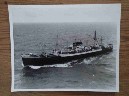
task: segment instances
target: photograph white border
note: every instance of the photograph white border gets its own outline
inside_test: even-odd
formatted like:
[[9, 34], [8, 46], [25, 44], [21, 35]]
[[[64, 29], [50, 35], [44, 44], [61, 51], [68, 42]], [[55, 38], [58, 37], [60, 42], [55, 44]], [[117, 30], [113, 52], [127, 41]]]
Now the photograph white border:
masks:
[[[71, 4], [67, 4], [69, 5], [8, 5], [9, 16], [10, 28], [10, 32], [11, 48], [11, 73], [12, 79], [11, 88], [11, 92], [24, 91], [86, 91], [101, 92], [119, 92], [119, 57], [120, 41], [120, 27], [121, 11], [121, 4], [73, 4], [75, 5]], [[116, 21], [117, 25], [117, 41], [118, 39], [117, 44], [117, 52], [116, 65], [117, 63], [116, 68], [116, 90], [112, 90], [96, 89], [15, 89], [14, 86], [14, 45], [13, 30], [13, 22], [14, 24], [13, 16], [12, 12], [14, 7], [16, 8], [17, 7], [30, 7], [28, 8], [35, 7], [41, 7], [45, 6], [49, 7], [52, 6], [50, 7], [55, 6], [55, 7], [58, 6], [83, 6], [81, 5], [85, 6], [89, 5], [91, 6], [98, 5], [102, 5], [104, 8], [104, 5], [108, 5], [115, 6], [118, 10], [118, 14], [117, 14], [118, 16], [116, 20], [118, 21]]]

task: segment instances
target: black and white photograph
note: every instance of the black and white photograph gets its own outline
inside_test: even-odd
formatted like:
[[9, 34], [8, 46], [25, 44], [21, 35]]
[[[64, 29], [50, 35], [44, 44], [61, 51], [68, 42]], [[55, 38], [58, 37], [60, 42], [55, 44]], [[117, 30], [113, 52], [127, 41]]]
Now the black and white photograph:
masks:
[[120, 36], [120, 32], [121, 4], [71, 4], [67, 5], [9, 5], [8, 8], [9, 12], [10, 28], [11, 50], [11, 61], [12, 79], [11, 90], [12, 92], [21, 91], [85, 91], [108, 92], [119, 92], [119, 56]]

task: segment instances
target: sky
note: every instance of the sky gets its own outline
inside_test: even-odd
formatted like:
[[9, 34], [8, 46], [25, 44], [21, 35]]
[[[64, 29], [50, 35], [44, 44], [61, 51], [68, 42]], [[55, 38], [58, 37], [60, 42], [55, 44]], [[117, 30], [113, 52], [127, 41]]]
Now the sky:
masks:
[[9, 12], [9, 16], [13, 23], [55, 23], [72, 22], [118, 22], [120, 19], [121, 8], [121, 4], [77, 4], [73, 5], [10, 5], [8, 6]]

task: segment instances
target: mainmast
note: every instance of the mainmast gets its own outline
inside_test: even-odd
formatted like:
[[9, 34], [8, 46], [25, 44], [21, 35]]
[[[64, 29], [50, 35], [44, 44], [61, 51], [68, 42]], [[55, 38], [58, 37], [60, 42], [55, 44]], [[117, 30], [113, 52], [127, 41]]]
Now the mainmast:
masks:
[[94, 35], [94, 40], [96, 41], [97, 40], [96, 33], [96, 29]]
[[58, 41], [58, 34], [57, 36], [56, 40], [57, 38], [56, 43], [56, 50], [58, 50], [58, 44], [59, 46]]
[[94, 36], [93, 40], [94, 38], [94, 46], [95, 46], [97, 41], [96, 30], [95, 31]]

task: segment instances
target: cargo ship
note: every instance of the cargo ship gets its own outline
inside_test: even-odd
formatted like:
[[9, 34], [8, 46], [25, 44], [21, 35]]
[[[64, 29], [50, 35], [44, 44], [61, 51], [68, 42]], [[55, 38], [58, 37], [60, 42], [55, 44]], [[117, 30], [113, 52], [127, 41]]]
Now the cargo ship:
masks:
[[79, 59], [84, 58], [95, 56], [102, 54], [105, 54], [113, 51], [113, 44], [107, 44], [105, 47], [102, 41], [103, 40], [101, 36], [101, 43], [99, 44], [96, 36], [96, 32], [95, 30], [94, 34], [93, 38], [92, 38], [94, 42], [94, 44], [86, 46], [80, 41], [76, 41], [71, 44], [71, 45], [65, 47], [65, 48], [58, 50], [60, 49], [56, 49], [52, 50], [52, 52], [48, 54], [44, 52], [42, 52], [42, 53], [38, 55], [31, 53], [27, 54], [23, 54], [21, 55], [23, 63], [23, 64], [25, 67], [28, 66], [42, 66], [47, 65], [60, 64], [65, 63], [70, 61]]

